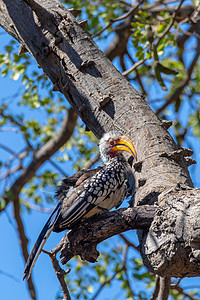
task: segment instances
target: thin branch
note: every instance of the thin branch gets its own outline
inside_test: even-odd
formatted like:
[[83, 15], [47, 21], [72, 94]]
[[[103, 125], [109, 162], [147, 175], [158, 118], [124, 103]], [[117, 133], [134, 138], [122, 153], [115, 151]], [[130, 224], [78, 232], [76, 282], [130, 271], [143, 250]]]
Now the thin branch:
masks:
[[188, 293], [185, 293], [183, 289], [183, 288], [180, 287], [178, 282], [175, 284], [171, 284], [170, 288], [177, 291], [184, 296], [190, 299], [191, 300], [199, 300]]
[[[32, 203], [27, 202], [28, 207], [32, 210], [38, 211], [41, 212], [48, 213], [48, 214], [52, 212], [53, 210], [53, 208], [49, 208], [38, 206], [40, 205], [35, 205]], [[26, 206], [25, 202], [23, 202], [25, 206]]]
[[[28, 240], [25, 233], [23, 222], [21, 217], [20, 208], [20, 202], [18, 197], [18, 195], [16, 199], [16, 196], [13, 203], [14, 217], [17, 224], [17, 229], [19, 236], [19, 240], [23, 256], [25, 261], [27, 261], [29, 255], [28, 252]], [[28, 283], [28, 287], [31, 297], [31, 299], [35, 300], [36, 298], [36, 293], [34, 285], [32, 281], [32, 280], [31, 276], [27, 282]]]
[[13, 275], [0, 269], [0, 274], [9, 278], [19, 283], [21, 281]]
[[100, 157], [100, 154], [97, 154], [94, 158], [87, 162], [84, 166], [85, 169], [90, 169], [95, 163], [99, 161]]
[[8, 177], [12, 174], [13, 174], [18, 171], [22, 169], [22, 166], [20, 162], [16, 167], [13, 167], [10, 171], [10, 169], [6, 172], [8, 173], [3, 174], [0, 178], [0, 181]]
[[1, 148], [6, 151], [15, 156], [17, 156], [17, 153], [15, 152], [10, 148], [0, 143], [0, 148]]
[[148, 59], [146, 58], [144, 58], [142, 59], [136, 63], [130, 68], [121, 74], [124, 76], [127, 76], [129, 74], [142, 64]]
[[166, 28], [163, 33], [158, 39], [155, 46], [157, 48], [162, 39], [163, 39], [170, 30], [174, 24], [176, 20], [176, 17], [184, 1], [185, 0], [181, 0], [177, 8], [176, 8], [174, 13], [173, 14], [172, 19]]
[[121, 233], [119, 234], [120, 238], [122, 238], [125, 243], [130, 247], [131, 247], [136, 250], [139, 251], [138, 247], [136, 246], [135, 245], [135, 244], [130, 241]]
[[123, 271], [125, 271], [125, 267], [127, 258], [128, 245], [127, 247], [126, 245], [124, 253], [124, 257], [122, 265], [122, 267], [115, 272], [110, 278], [100, 285], [100, 286], [96, 292], [91, 299], [91, 300], [95, 300], [102, 290], [107, 284], [110, 284], [117, 275], [119, 273]]
[[108, 22], [110, 23], [98, 32], [91, 37], [94, 38], [101, 34], [102, 33], [109, 28], [112, 24], [116, 22], [121, 21], [127, 18], [132, 14], [133, 14], [137, 11], [139, 7], [144, 1], [145, 0], [141, 0], [136, 6], [130, 9], [127, 13], [122, 16], [115, 19], [112, 19]]
[[[187, 71], [187, 75], [180, 85], [174, 92], [168, 100], [156, 111], [156, 115], [158, 115], [168, 106], [172, 103], [172, 102], [177, 100], [181, 94], [183, 90], [188, 84], [191, 79], [192, 73], [195, 66], [199, 58], [200, 52], [200, 39], [197, 39], [197, 43], [196, 52], [195, 56], [189, 67]], [[197, 24], [196, 27], [197, 34], [200, 35], [200, 25]], [[195, 10], [192, 16], [195, 16], [196, 19], [196, 13], [200, 11], [200, 4], [197, 9], [198, 10]]]
[[157, 299], [160, 287], [160, 276], [156, 275], [155, 288], [150, 298], [150, 300], [156, 300]]
[[64, 177], [68, 177], [68, 176], [59, 165], [50, 158], [49, 161], [49, 162], [53, 167], [54, 165], [54, 169], [55, 167]]
[[124, 270], [124, 265], [122, 268], [118, 270], [107, 280], [103, 283], [101, 285], [98, 290], [97, 290], [95, 294], [91, 299], [91, 300], [95, 300], [102, 290], [106, 285], [111, 283], [111, 282], [116, 276], [116, 275]]
[[35, 174], [35, 173], [44, 162], [46, 161], [68, 141], [72, 134], [76, 123], [77, 117], [77, 115], [72, 108], [70, 108], [65, 118], [64, 118], [62, 126], [60, 130], [57, 134], [56, 136], [51, 139], [35, 153], [32, 160], [28, 166], [24, 169], [22, 173], [16, 180], [13, 184], [10, 189], [13, 195], [13, 197], [17, 197], [19, 194], [22, 188]]
[[123, 0], [119, 0], [119, 2], [127, 6], [127, 7], [131, 7], [133, 6], [129, 3]]
[[50, 259], [54, 269], [56, 275], [59, 281], [61, 288], [63, 292], [64, 298], [62, 299], [67, 300], [71, 300], [71, 299], [65, 280], [65, 275], [67, 275], [70, 271], [70, 269], [66, 271], [63, 270], [60, 266], [57, 259], [56, 260], [56, 255], [43, 249], [42, 251], [46, 254], [49, 255]]
[[[10, 189], [10, 195], [5, 195], [6, 205], [11, 201], [13, 202], [14, 213], [14, 217], [16, 221], [17, 225], [18, 234], [19, 234], [20, 243], [23, 255], [25, 262], [28, 258], [28, 250], [27, 248], [28, 244], [28, 240], [26, 236], [23, 223], [21, 218], [20, 209], [20, 204], [19, 195], [23, 186], [33, 177], [40, 166], [46, 161], [62, 146], [66, 143], [73, 133], [77, 118], [77, 115], [72, 108], [71, 108], [65, 118], [64, 118], [62, 126], [60, 130], [57, 135], [50, 140], [40, 149], [36, 152], [31, 162], [18, 178], [16, 180], [13, 184]], [[28, 282], [28, 286], [32, 299], [36, 299], [36, 293], [34, 287], [31, 276]]]
[[131, 287], [129, 276], [128, 272], [127, 263], [127, 256], [128, 250], [130, 246], [127, 244], [125, 250], [124, 258], [124, 262], [125, 270], [124, 270], [126, 277], [127, 284], [129, 288], [132, 298], [133, 300], [134, 298], [134, 293]]
[[[136, 75], [136, 79], [137, 79], [142, 90], [144, 95], [148, 95], [147, 94], [144, 87], [142, 80], [138, 72], [137, 68], [135, 69]], [[127, 49], [127, 53], [126, 53], [130, 60], [131, 60], [134, 66], [135, 63], [130, 54]]]
[[171, 278], [169, 277], [160, 277], [160, 287], [158, 295], [158, 300], [167, 300], [169, 295], [170, 290]]
[[188, 84], [191, 79], [191, 76], [194, 68], [198, 60], [200, 53], [200, 42], [199, 42], [197, 47], [196, 54], [189, 68], [188, 67], [187, 75], [184, 80], [183, 80], [181, 84], [174, 92], [168, 100], [156, 111], [156, 115], [158, 115], [165, 109], [173, 102], [177, 100], [181, 94], [183, 90]]

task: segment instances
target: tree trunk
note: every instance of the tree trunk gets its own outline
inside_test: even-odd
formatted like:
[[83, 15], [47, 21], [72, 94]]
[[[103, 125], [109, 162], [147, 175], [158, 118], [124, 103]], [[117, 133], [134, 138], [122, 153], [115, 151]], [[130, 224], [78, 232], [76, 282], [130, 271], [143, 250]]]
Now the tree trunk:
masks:
[[152, 271], [163, 276], [197, 276], [200, 261], [199, 252], [199, 238], [197, 234], [200, 220], [196, 213], [199, 209], [199, 190], [193, 189], [187, 166], [193, 162], [191, 158], [192, 150], [178, 147], [166, 129], [167, 125], [158, 119], [142, 97], [115, 68], [95, 44], [88, 33], [81, 26], [85, 22], [79, 22], [57, 0], [32, 0], [20, 1], [0, 0], [0, 25], [23, 45], [35, 59], [53, 83], [53, 89], [62, 92], [86, 125], [99, 139], [105, 131], [119, 130], [131, 137], [137, 152], [138, 160], [133, 167], [135, 173], [136, 183], [135, 205], [153, 204], [157, 202], [160, 207], [152, 224], [149, 233], [145, 231], [139, 231], [141, 250], [145, 265]]

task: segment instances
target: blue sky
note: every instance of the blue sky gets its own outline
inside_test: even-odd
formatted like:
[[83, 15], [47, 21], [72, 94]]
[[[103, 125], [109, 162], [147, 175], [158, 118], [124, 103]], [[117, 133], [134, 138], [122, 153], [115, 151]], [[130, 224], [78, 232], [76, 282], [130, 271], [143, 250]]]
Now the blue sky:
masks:
[[[29, 294], [26, 287], [26, 282], [22, 281], [22, 277], [24, 266], [24, 262], [22, 257], [15, 223], [12, 218], [13, 215], [12, 206], [10, 204], [6, 211], [0, 214], [0, 238], [1, 242], [0, 253], [0, 291], [1, 299], [7, 300], [22, 299], [29, 299]], [[37, 263], [33, 271], [33, 280], [36, 285], [38, 293], [38, 299], [41, 300], [45, 299], [54, 300], [60, 288], [49, 259], [46, 255], [42, 253], [39, 258]], [[25, 229], [29, 239], [30, 239], [29, 248], [30, 251], [42, 227], [47, 220], [48, 214], [33, 210], [30, 214], [25, 211], [22, 216], [25, 225], [26, 225]], [[189, 138], [195, 152], [193, 157], [197, 160], [197, 166], [192, 166], [189, 168], [195, 187], [200, 187], [200, 179], [198, 175], [200, 172], [200, 158], [199, 154], [200, 144], [199, 140], [191, 136]], [[12, 80], [8, 77], [4, 78], [0, 77], [0, 83], [1, 99], [14, 94], [19, 87], [19, 82]], [[11, 132], [0, 132], [0, 143], [5, 143], [16, 150], [21, 148], [21, 141], [19, 136]], [[57, 234], [53, 233], [45, 246], [45, 249], [52, 249], [60, 240], [64, 233]], [[9, 35], [5, 34], [0, 34], [0, 52], [2, 52], [4, 47], [10, 39]], [[183, 124], [187, 118], [189, 109], [187, 102], [186, 102], [181, 111], [181, 117]], [[186, 285], [200, 285], [200, 281], [199, 278], [194, 278], [190, 279], [184, 279]], [[123, 294], [120, 298], [120, 292], [116, 283], [114, 283], [111, 291], [115, 294], [117, 299], [124, 299]], [[106, 299], [107, 295], [105, 291], [97, 298], [100, 300]], [[7, 153], [0, 149], [0, 156], [6, 159]], [[48, 192], [53, 196], [53, 192], [50, 188], [49, 191], [44, 192], [44, 198], [47, 197]], [[152, 87], [152, 96], [153, 98], [157, 88], [156, 83], [153, 89]], [[73, 173], [71, 166], [68, 166], [69, 175]], [[173, 111], [169, 109], [170, 116], [173, 120]], [[106, 46], [102, 44], [99, 45], [103, 50]], [[31, 110], [30, 115], [34, 114]], [[17, 108], [13, 107], [13, 111]], [[173, 136], [173, 132], [171, 129], [171, 133]], [[132, 234], [135, 236], [135, 233], [129, 233]], [[140, 289], [141, 285], [137, 287]], [[37, 111], [33, 112], [37, 114]], [[137, 90], [137, 85], [135, 87]]]

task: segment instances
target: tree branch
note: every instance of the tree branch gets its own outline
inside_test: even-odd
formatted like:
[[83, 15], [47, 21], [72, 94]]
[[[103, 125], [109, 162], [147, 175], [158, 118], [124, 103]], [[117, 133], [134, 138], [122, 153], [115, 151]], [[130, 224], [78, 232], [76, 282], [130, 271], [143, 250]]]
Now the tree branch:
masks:
[[65, 275], [67, 275], [70, 271], [70, 269], [66, 271], [63, 270], [60, 266], [56, 258], [56, 255], [55, 255], [50, 252], [43, 250], [42, 251], [46, 254], [48, 254], [52, 263], [53, 267], [55, 271], [55, 273], [59, 281], [61, 288], [63, 292], [64, 297], [63, 300], [71, 300], [71, 299], [65, 280]]
[[127, 244], [124, 252], [124, 256], [122, 264], [122, 267], [117, 270], [109, 279], [102, 283], [98, 290], [96, 292], [90, 300], [95, 300], [102, 290], [106, 285], [111, 283], [111, 282], [117, 275], [119, 273], [126, 270], [126, 263], [127, 257], [128, 247]]
[[156, 275], [155, 288], [150, 298], [150, 300], [156, 300], [158, 296], [160, 288], [160, 276]]
[[180, 9], [184, 1], [185, 0], [181, 0], [179, 4], [175, 10], [173, 14], [172, 19], [162, 34], [158, 39], [155, 46], [157, 48], [162, 39], [163, 39], [170, 30], [174, 24], [176, 20], [176, 16], [177, 16]]
[[51, 139], [35, 153], [31, 162], [27, 167], [28, 168], [24, 169], [22, 173], [13, 184], [10, 189], [11, 193], [12, 193], [13, 197], [17, 197], [19, 194], [22, 188], [35, 174], [35, 173], [44, 162], [46, 161], [67, 142], [73, 133], [77, 118], [77, 115], [71, 107], [68, 112], [68, 113], [63, 120], [63, 122], [62, 126], [60, 130], [56, 136]]
[[[197, 39], [197, 42], [196, 53], [187, 71], [187, 74], [185, 78], [180, 85], [174, 92], [168, 100], [156, 111], [156, 115], [158, 115], [173, 102], [177, 100], [180, 96], [183, 91], [183, 90], [188, 84], [191, 79], [192, 73], [195, 66], [198, 60], [200, 53], [200, 39]], [[195, 26], [197, 34], [200, 35], [200, 20]], [[191, 17], [191, 19], [193, 15], [194, 19], [195, 21], [197, 17], [196, 15], [198, 11], [199, 9], [200, 11], [200, 5], [193, 13]]]
[[158, 300], [168, 300], [168, 298], [170, 290], [171, 279], [170, 277], [166, 277], [164, 278], [160, 277], [160, 287], [158, 295]]
[[[13, 202], [14, 214], [15, 219], [17, 224], [17, 228], [19, 235], [21, 248], [25, 262], [27, 261], [29, 255], [27, 250], [28, 240], [26, 236], [23, 223], [21, 218], [20, 211], [20, 205], [19, 194], [23, 186], [32, 178], [39, 167], [47, 160], [62, 146], [66, 143], [71, 136], [73, 132], [77, 119], [77, 115], [72, 108], [71, 108], [66, 116], [63, 121], [62, 127], [56, 136], [49, 141], [40, 149], [36, 152], [31, 162], [18, 178], [16, 180], [13, 184], [10, 189], [10, 193], [5, 196], [6, 201], [6, 205], [11, 201]], [[32, 299], [36, 299], [36, 295], [33, 283], [31, 277], [28, 281], [28, 285], [29, 289]]]
[[58, 245], [52, 250], [52, 254], [56, 254], [59, 250], [62, 258], [61, 262], [64, 264], [68, 262], [73, 256], [78, 255], [84, 260], [87, 260], [91, 262], [95, 262], [99, 254], [96, 248], [97, 244], [108, 238], [112, 236], [131, 229], [142, 228], [148, 228], [152, 222], [155, 212], [155, 207], [146, 205], [148, 206], [142, 206], [131, 208], [119, 209], [114, 211], [101, 214], [93, 217], [88, 220], [76, 225], [67, 233], [65, 235]]
[[118, 22], [123, 20], [127, 18], [131, 15], [132, 15], [138, 10], [140, 5], [145, 1], [143, 0], [141, 0], [136, 6], [131, 8], [127, 13], [122, 16], [115, 19], [111, 19], [108, 25], [101, 30], [95, 34], [93, 35], [93, 39], [94, 38], [102, 33], [111, 26], [114, 22]]

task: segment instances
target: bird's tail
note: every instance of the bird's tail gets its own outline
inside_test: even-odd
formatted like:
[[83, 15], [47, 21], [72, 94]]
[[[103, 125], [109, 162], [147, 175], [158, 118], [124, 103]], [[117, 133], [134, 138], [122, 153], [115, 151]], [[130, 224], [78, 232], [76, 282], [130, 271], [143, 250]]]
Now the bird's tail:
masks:
[[44, 226], [35, 244], [28, 258], [24, 271], [23, 280], [26, 278], [29, 279], [31, 272], [43, 247], [45, 243], [53, 229], [53, 225], [54, 225], [57, 219], [60, 212], [61, 203], [59, 202], [53, 212]]

